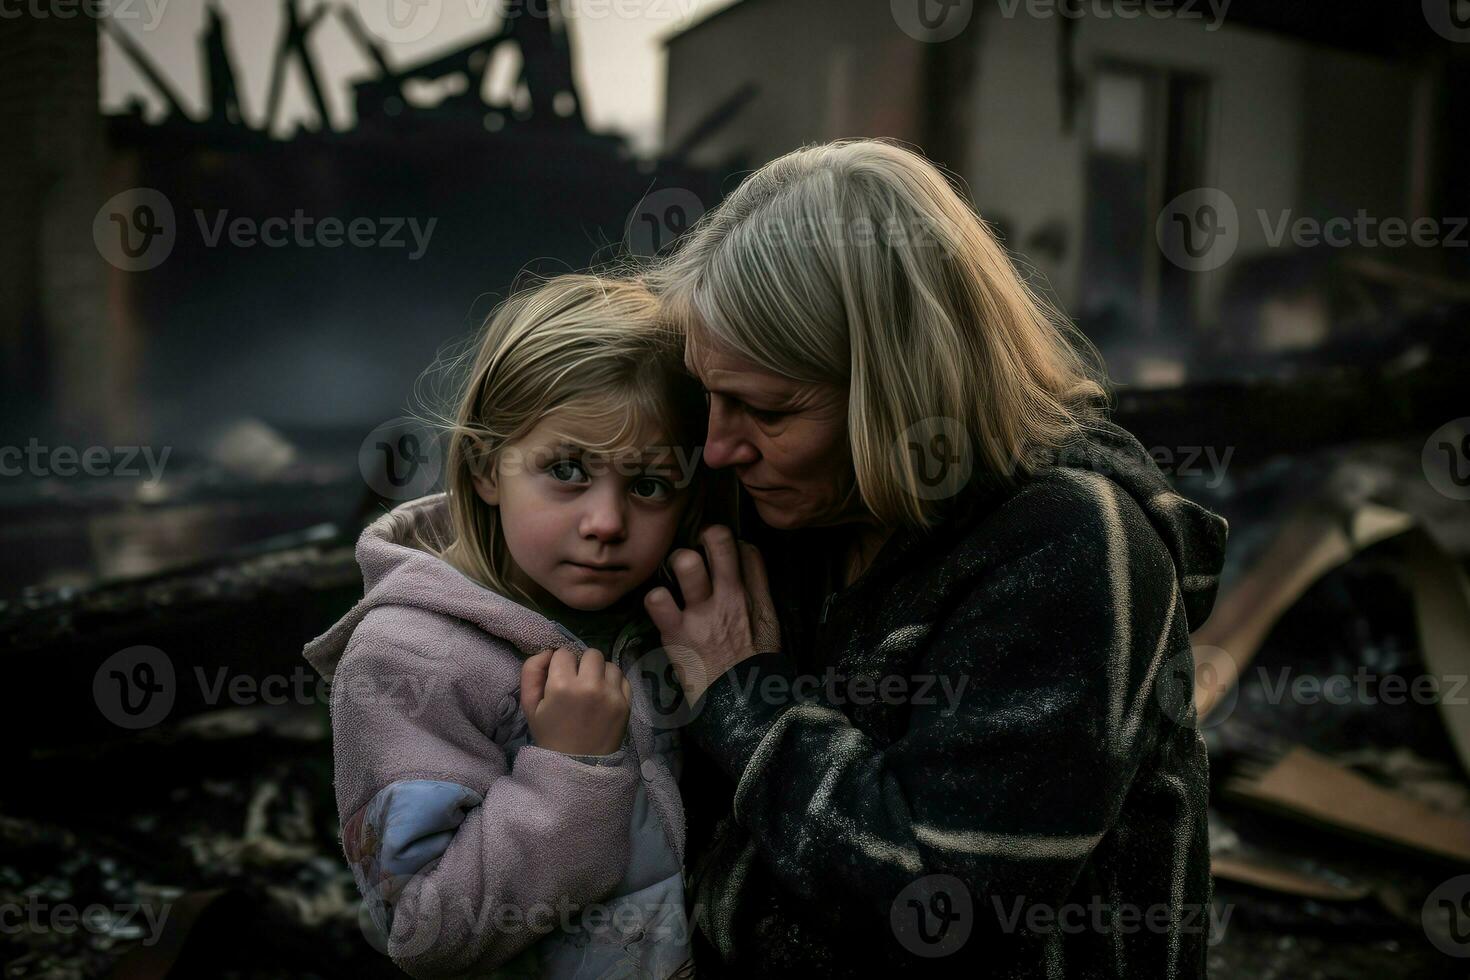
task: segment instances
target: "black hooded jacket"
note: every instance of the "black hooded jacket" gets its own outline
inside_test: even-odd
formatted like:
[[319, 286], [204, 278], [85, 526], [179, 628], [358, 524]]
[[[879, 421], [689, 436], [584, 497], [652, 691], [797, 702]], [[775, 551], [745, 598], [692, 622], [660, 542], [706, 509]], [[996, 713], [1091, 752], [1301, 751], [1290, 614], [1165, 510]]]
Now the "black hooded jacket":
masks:
[[684, 776], [697, 968], [701, 976], [963, 975], [967, 976], [1189, 978], [1205, 976], [1211, 890], [1206, 814], [1208, 761], [1193, 715], [1190, 637], [1212, 606], [1227, 532], [1223, 520], [1175, 493], [1136, 438], [1107, 422], [1050, 466], [1011, 486], [971, 480], [939, 526], [926, 533], [897, 531], [858, 581], [841, 589], [832, 530], [744, 532], [762, 546], [782, 624], [782, 651], [757, 655], [722, 675], [695, 706]]

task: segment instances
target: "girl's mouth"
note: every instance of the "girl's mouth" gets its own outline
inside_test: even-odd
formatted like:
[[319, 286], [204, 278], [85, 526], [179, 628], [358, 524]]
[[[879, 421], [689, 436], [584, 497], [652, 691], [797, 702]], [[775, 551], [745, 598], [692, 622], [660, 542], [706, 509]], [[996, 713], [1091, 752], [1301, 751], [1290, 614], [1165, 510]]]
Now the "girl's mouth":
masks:
[[567, 561], [566, 564], [592, 572], [605, 574], [619, 572], [627, 570], [627, 566], [615, 564], [595, 564], [572, 561]]

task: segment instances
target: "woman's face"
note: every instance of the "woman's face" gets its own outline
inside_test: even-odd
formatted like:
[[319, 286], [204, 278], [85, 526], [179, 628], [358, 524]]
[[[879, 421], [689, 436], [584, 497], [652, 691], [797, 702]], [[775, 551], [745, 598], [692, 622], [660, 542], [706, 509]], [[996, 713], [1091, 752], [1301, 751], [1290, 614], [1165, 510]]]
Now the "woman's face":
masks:
[[752, 499], [763, 522], [780, 529], [842, 523], [856, 516], [843, 506], [855, 482], [847, 429], [847, 390], [836, 385], [798, 382], [768, 371], [740, 356], [704, 343], [686, 342], [685, 364], [709, 392], [709, 421], [704, 460], [713, 468], [731, 467]]

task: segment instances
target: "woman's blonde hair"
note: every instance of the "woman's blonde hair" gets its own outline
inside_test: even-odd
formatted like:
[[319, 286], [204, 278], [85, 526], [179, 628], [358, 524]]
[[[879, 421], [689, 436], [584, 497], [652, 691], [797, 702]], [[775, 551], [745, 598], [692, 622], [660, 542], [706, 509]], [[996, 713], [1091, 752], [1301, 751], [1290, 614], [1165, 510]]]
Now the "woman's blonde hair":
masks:
[[[681, 338], [669, 325], [650, 290], [635, 278], [574, 274], [555, 277], [516, 291], [490, 314], [475, 344], [461, 359], [454, 418], [441, 420], [447, 440], [445, 483], [449, 513], [446, 541], [417, 541], [475, 581], [512, 598], [528, 599], [511, 578], [513, 564], [501, 530], [499, 508], [485, 503], [475, 491], [474, 475], [492, 472], [506, 446], [525, 436], [549, 415], [558, 411], [566, 421], [588, 423], [608, 435], [602, 443], [586, 447], [601, 452], [633, 448], [633, 440], [649, 426], [662, 431], [683, 453], [675, 458], [693, 468], [704, 440], [706, 407], [699, 387], [683, 370]], [[690, 541], [701, 517], [703, 482], [691, 472], [678, 474], [692, 483], [680, 526], [679, 541]]]
[[935, 523], [945, 502], [921, 486], [920, 462], [903, 443], [918, 426], [951, 419], [970, 435], [976, 468], [1008, 478], [1035, 467], [1105, 409], [1106, 389], [1096, 352], [1070, 322], [1024, 281], [991, 231], [939, 169], [915, 153], [887, 142], [864, 139], [807, 147], [782, 156], [755, 172], [694, 228], [649, 278], [675, 322], [698, 342], [729, 350], [777, 374], [802, 382], [839, 384], [848, 390], [848, 430], [858, 492], [868, 510], [885, 525], [923, 527]]

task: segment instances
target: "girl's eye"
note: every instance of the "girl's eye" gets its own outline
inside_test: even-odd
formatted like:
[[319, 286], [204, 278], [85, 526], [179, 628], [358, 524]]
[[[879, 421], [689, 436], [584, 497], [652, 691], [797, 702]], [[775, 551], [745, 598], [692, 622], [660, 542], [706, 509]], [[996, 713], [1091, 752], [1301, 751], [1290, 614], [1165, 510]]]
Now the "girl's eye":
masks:
[[634, 495], [648, 500], [666, 500], [673, 494], [673, 486], [664, 479], [652, 477], [641, 477], [634, 481], [630, 488]]
[[580, 482], [586, 479], [587, 475], [581, 463], [575, 460], [566, 459], [555, 461], [546, 471], [555, 479], [562, 482]]

